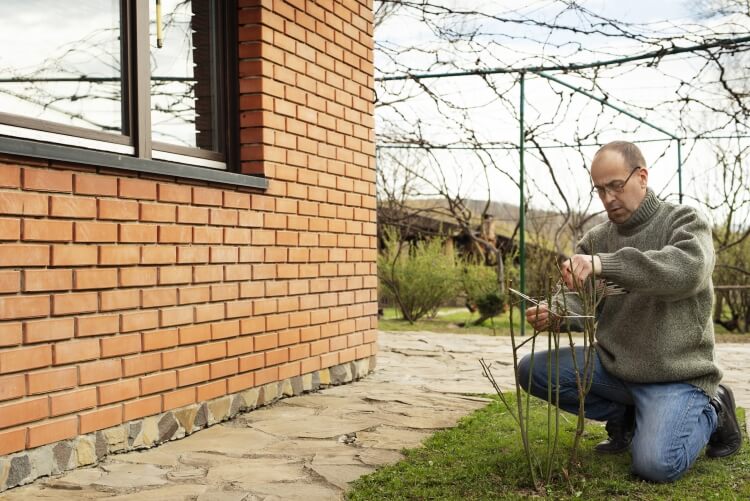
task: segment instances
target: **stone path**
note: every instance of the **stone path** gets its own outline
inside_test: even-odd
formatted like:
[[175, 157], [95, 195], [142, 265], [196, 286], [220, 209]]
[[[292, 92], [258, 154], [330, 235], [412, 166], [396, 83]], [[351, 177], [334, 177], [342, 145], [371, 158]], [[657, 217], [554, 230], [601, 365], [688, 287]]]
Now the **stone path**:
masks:
[[[483, 336], [424, 333], [381, 333], [378, 367], [374, 373], [358, 382], [284, 400], [154, 449], [110, 456], [97, 466], [75, 470], [0, 494], [1, 500], [83, 499], [142, 500], [148, 498], [161, 500], [236, 501], [267, 500], [321, 500], [342, 499], [347, 483], [382, 466], [402, 459], [400, 449], [415, 447], [438, 429], [452, 426], [463, 416], [484, 405], [484, 400], [466, 394], [492, 393], [492, 388], [482, 375], [477, 359], [481, 357], [493, 364], [493, 372], [502, 388], [512, 387], [512, 363], [509, 339]], [[726, 372], [725, 380], [734, 390], [738, 405], [750, 409], [750, 383], [747, 373], [750, 363], [750, 344], [718, 344], [719, 358]]]

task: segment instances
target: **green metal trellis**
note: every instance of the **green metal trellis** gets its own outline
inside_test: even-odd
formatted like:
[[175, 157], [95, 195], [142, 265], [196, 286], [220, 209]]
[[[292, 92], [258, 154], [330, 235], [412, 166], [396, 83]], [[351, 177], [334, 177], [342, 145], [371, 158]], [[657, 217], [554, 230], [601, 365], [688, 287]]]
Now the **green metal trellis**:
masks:
[[[664, 134], [677, 143], [678, 179], [679, 203], [683, 202], [682, 175], [682, 138], [663, 129], [630, 112], [607, 101], [585, 90], [546, 73], [548, 71], [561, 71], [566, 72], [590, 68], [597, 68], [648, 59], [656, 60], [671, 55], [693, 52], [721, 47], [733, 47], [750, 42], [750, 36], [716, 40], [712, 42], [685, 47], [675, 47], [646, 53], [639, 55], [581, 64], [542, 67], [481, 69], [466, 71], [380, 77], [374, 80], [379, 81], [414, 80], [433, 78], [519, 73], [520, 97], [519, 124], [520, 131], [518, 148], [519, 152], [519, 262], [520, 267], [519, 286], [521, 292], [526, 293], [525, 280], [525, 195], [524, 191], [525, 157], [525, 125], [524, 121], [525, 103], [525, 89], [526, 73], [530, 73], [556, 83], [579, 93]], [[525, 335], [525, 323], [521, 322], [521, 335]], [[521, 310], [524, 311], [524, 303], [522, 299]]]

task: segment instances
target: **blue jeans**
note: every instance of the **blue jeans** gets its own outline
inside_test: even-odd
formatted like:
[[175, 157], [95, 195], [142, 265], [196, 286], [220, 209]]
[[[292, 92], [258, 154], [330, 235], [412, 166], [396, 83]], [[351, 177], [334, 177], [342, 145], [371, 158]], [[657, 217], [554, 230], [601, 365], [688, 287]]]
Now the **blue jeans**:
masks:
[[[685, 383], [664, 383], [644, 384], [628, 383], [608, 374], [596, 355], [592, 386], [584, 401], [585, 418], [602, 421], [623, 422], [626, 406], [635, 406], [636, 427], [631, 446], [633, 473], [645, 479], [656, 482], [671, 482], [681, 477], [694, 462], [716, 428], [717, 415], [706, 393], [698, 387]], [[526, 355], [519, 364], [519, 383], [529, 394], [547, 400], [547, 351], [535, 352], [532, 372], [532, 355]], [[575, 415], [578, 411], [578, 396], [575, 371], [570, 348], [560, 348], [559, 355], [560, 374], [558, 407]], [[576, 347], [576, 358], [580, 372], [583, 368], [583, 347]], [[553, 356], [551, 365], [554, 383], [555, 361]], [[554, 386], [551, 397], [555, 398]]]

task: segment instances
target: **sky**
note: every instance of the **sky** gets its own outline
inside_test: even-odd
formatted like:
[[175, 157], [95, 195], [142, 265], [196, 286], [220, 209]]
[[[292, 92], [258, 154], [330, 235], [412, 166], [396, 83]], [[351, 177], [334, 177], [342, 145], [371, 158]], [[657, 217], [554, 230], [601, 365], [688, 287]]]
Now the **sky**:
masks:
[[[677, 148], [675, 142], [659, 142], [665, 135], [616, 112], [602, 108], [583, 96], [567, 97], [571, 92], [537, 77], [527, 79], [525, 119], [531, 127], [541, 127], [540, 144], [574, 142], [576, 132], [598, 133], [598, 142], [624, 138], [639, 143], [650, 166], [650, 185], [665, 198], [677, 201]], [[688, 55], [664, 59], [658, 71], [631, 65], [609, 71], [610, 78], [602, 80], [602, 84], [619, 105], [665, 130], [682, 136], [681, 127], [689, 122], [696, 127], [703, 127], [717, 118], [698, 109], [683, 114], [681, 122], [673, 107], [664, 103], [678, 98], [679, 81], [694, 78], [704, 61]], [[519, 87], [513, 84], [513, 76], [492, 77], [507, 102], [504, 106], [496, 101], [478, 76], [422, 81], [435, 92], [450, 95], [453, 101], [474, 107], [471, 111], [455, 119], [457, 123], [470, 123], [482, 140], [517, 144], [519, 140], [518, 115]], [[671, 0], [657, 2], [637, 0], [629, 2], [596, 1], [582, 2], [585, 8], [625, 23], [647, 23], [647, 29], [665, 33], [675, 33], [681, 30], [696, 31], [705, 26], [719, 26], [725, 19], [701, 19], [694, 10], [694, 2]], [[495, 152], [498, 163], [516, 179], [497, 173], [486, 179], [475, 161], [460, 152], [435, 152], [440, 171], [452, 171], [447, 178], [457, 191], [470, 198], [488, 198], [516, 203], [519, 197], [517, 185], [518, 151]], [[392, 83], [377, 84], [378, 95], [384, 101], [411, 92], [415, 97], [397, 109], [408, 118], [402, 129], [403, 134], [418, 124], [424, 135], [434, 141], [450, 142], [460, 135], [460, 126], [446, 122], [429, 99], [420, 95], [414, 83]], [[553, 34], [547, 39], [546, 56], [559, 55], [567, 62], [600, 59], [634, 53], [634, 44], [606, 37], [590, 37], [580, 41], [570, 34]], [[558, 183], [569, 197], [584, 206], [591, 201], [589, 194], [590, 184], [586, 167], [597, 147], [585, 148], [585, 159], [566, 149], [545, 150], [555, 169]], [[683, 187], [687, 202], [709, 196], [715, 175], [709, 141], [684, 144]], [[504, 47], [496, 45], [479, 56], [482, 64], [492, 67], [505, 66], [520, 67], [543, 63], [539, 45], [525, 39], [509, 40], [497, 26], [482, 26], [501, 41]], [[375, 35], [378, 43], [435, 48], [432, 35], [418, 19], [395, 15], [378, 28]], [[545, 166], [526, 155], [527, 179], [533, 180], [527, 190], [533, 203], [544, 209], [562, 205]], [[549, 1], [523, 2], [489, 2], [489, 8], [521, 7], [527, 13], [539, 13], [549, 9]], [[429, 67], [424, 56], [413, 52], [399, 57], [398, 63], [430, 72], [439, 71], [449, 65]], [[440, 56], [441, 61], [461, 61], [457, 66], [471, 68], [476, 64], [477, 53], [451, 54], [447, 51]], [[386, 107], [380, 106], [376, 123], [378, 132], [388, 132], [389, 125], [400, 120]], [[541, 34], [537, 28], [514, 25], [505, 32], [513, 31], [513, 36], [535, 38]], [[698, 86], [692, 93], [702, 92], [701, 101], [715, 104], [716, 98], [709, 89]], [[590, 88], [588, 80], [557, 73], [558, 77], [570, 83]], [[376, 52], [376, 66], [385, 70], [394, 69], [389, 59]], [[575, 19], [563, 16], [557, 21], [575, 24]], [[559, 109], [561, 92], [567, 96], [563, 100], [565, 114]], [[595, 89], [591, 93], [602, 96], [601, 92]]]

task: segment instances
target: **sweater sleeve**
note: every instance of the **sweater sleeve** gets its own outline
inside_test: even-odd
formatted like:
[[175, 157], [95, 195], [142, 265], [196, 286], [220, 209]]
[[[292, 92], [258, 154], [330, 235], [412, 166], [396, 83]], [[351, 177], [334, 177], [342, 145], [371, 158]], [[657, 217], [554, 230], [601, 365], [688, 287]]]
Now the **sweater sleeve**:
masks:
[[613, 281], [631, 291], [646, 295], [659, 297], [664, 300], [679, 300], [692, 294], [711, 277], [714, 264], [714, 254], [711, 230], [708, 222], [693, 209], [685, 206], [678, 208], [666, 229], [669, 234], [667, 243], [662, 249], [642, 251], [632, 247], [625, 247], [612, 253], [598, 253], [602, 266], [601, 276]]

